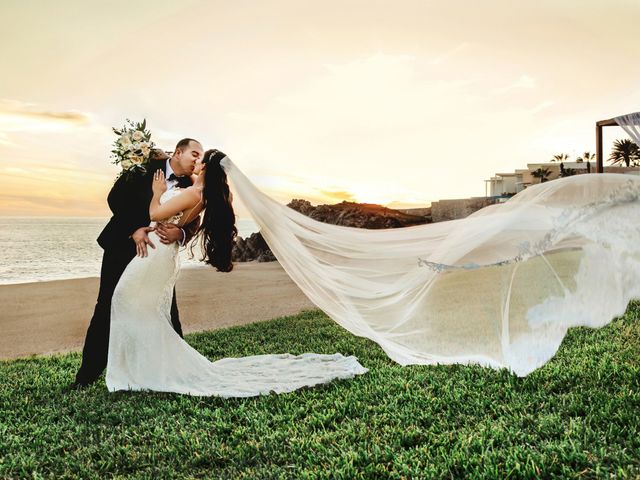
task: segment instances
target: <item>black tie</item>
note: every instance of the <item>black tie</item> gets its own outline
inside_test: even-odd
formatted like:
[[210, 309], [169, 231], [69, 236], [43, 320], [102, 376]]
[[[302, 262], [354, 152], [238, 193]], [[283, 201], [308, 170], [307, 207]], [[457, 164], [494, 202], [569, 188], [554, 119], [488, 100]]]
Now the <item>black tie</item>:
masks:
[[167, 180], [170, 181], [175, 180], [179, 181], [180, 177], [176, 176], [173, 172], [172, 175], [171, 173]]

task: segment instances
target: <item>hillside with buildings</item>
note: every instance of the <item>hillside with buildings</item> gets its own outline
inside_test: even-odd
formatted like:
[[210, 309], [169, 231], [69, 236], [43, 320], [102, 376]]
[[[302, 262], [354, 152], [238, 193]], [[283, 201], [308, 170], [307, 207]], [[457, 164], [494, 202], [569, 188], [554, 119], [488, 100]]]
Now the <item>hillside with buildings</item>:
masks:
[[[596, 174], [595, 166], [591, 161], [584, 162], [576, 161], [570, 162], [567, 161], [563, 162], [528, 163], [526, 169], [517, 169], [509, 173], [496, 173], [489, 179], [485, 180], [485, 197], [508, 197], [516, 194], [531, 185], [545, 181], [550, 181], [564, 176], [568, 176], [580, 174]], [[604, 166], [604, 173], [640, 174], [640, 166]]]

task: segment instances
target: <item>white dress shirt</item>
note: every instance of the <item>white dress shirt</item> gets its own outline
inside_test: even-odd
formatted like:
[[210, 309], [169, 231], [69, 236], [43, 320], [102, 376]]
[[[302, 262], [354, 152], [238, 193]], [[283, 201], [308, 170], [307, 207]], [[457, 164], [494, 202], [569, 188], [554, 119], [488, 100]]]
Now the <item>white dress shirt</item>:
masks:
[[167, 186], [167, 190], [171, 190], [178, 184], [178, 180], [174, 178], [174, 179], [170, 181], [168, 179], [174, 172], [171, 167], [170, 162], [170, 158], [168, 158], [166, 164], [166, 168], [165, 181]]

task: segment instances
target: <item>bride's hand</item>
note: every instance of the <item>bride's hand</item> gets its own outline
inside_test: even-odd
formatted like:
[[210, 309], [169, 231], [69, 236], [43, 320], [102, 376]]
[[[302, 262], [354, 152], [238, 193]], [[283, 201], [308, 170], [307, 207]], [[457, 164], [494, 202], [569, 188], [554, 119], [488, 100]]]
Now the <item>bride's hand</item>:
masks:
[[154, 174], [152, 188], [154, 195], [161, 196], [167, 189], [163, 170], [157, 170]]

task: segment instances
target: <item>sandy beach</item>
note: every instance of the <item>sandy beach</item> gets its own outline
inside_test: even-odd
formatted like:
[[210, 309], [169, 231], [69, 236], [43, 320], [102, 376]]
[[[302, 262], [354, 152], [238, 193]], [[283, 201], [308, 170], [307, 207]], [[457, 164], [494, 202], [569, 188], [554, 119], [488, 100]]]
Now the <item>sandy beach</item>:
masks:
[[[218, 272], [213, 268], [182, 269], [177, 284], [177, 296], [183, 330], [185, 334], [251, 323], [270, 319], [280, 316], [296, 314], [305, 309], [316, 308], [288, 276], [278, 262], [254, 262], [235, 263], [232, 273]], [[0, 360], [77, 351], [81, 351], [89, 322], [94, 308], [99, 286], [99, 278], [76, 279], [0, 286], [0, 302], [2, 309], [0, 316]]]

